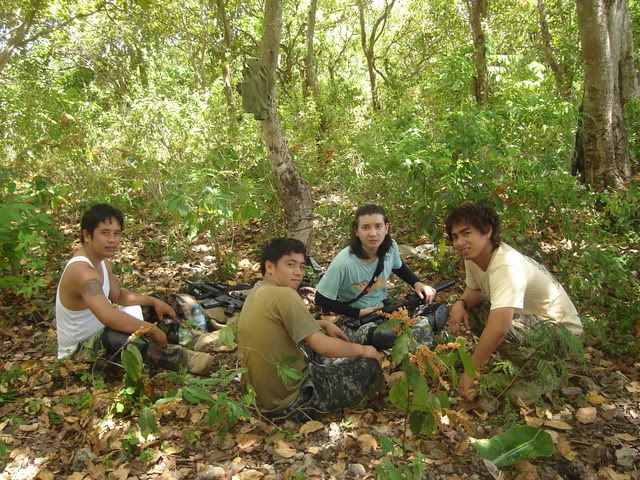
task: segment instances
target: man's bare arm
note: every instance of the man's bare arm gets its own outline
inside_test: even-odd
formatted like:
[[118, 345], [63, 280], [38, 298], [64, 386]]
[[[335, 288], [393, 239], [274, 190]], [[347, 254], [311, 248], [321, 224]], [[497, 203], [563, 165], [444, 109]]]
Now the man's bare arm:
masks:
[[166, 303], [156, 298], [146, 295], [140, 294], [121, 288], [118, 280], [113, 274], [110, 262], [107, 267], [110, 283], [110, 298], [112, 302], [120, 306], [141, 305], [152, 306], [155, 310], [158, 318], [162, 319], [167, 316], [172, 318], [173, 320], [177, 320], [177, 316], [174, 310]]
[[476, 367], [479, 368], [503, 342], [511, 327], [513, 319], [514, 309], [509, 307], [495, 309], [491, 311], [488, 317], [487, 323], [475, 348], [472, 358]]
[[307, 343], [316, 353], [331, 357], [355, 357], [372, 358], [381, 362], [383, 358], [383, 354], [379, 352], [373, 347], [369, 345], [363, 345], [350, 342], [329, 336], [321, 331], [317, 331], [304, 339]]
[[141, 328], [149, 328], [152, 340], [163, 347], [167, 344], [166, 335], [155, 325], [138, 319], [116, 308], [109, 301], [102, 291], [102, 284], [95, 270], [91, 269], [83, 272], [81, 276], [82, 287], [80, 292], [83, 300], [87, 306], [100, 322], [104, 324], [107, 328], [124, 333], [132, 333]]

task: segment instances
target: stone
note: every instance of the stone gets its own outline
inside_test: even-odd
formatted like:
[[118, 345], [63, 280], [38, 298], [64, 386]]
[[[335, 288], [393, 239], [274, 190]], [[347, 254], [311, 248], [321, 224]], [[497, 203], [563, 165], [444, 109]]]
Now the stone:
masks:
[[353, 463], [348, 466], [348, 472], [358, 478], [363, 476], [366, 474], [366, 470], [364, 466], [361, 464], [357, 463]]
[[199, 472], [196, 476], [197, 480], [213, 480], [220, 479], [226, 477], [226, 472], [224, 468], [220, 466], [207, 466], [203, 471]]
[[635, 449], [627, 447], [623, 447], [615, 451], [616, 465], [626, 470], [630, 470], [633, 469], [635, 461], [640, 457], [639, 453]]
[[74, 453], [73, 458], [71, 464], [72, 470], [76, 471], [80, 471], [85, 470], [87, 460], [94, 464], [98, 457], [90, 450], [86, 448], [81, 448]]

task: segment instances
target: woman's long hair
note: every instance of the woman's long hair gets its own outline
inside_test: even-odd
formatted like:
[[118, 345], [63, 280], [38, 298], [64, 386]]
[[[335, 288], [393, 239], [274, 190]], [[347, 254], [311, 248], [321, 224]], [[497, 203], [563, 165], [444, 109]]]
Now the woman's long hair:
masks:
[[[358, 208], [355, 213], [351, 228], [350, 247], [350, 252], [356, 255], [358, 258], [365, 259], [369, 258], [364, 250], [361, 242], [356, 234], [360, 217], [367, 215], [379, 214], [383, 216], [385, 224], [388, 225], [388, 219], [384, 210], [381, 206], [374, 204], [365, 204]], [[392, 238], [388, 232], [382, 243], [378, 248], [377, 253], [377, 258], [384, 258], [392, 244]]]

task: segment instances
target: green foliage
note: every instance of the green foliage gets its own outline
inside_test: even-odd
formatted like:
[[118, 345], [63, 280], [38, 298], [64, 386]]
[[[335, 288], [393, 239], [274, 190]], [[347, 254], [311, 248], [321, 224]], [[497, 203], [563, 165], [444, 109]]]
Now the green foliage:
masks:
[[0, 290], [5, 289], [27, 298], [31, 297], [48, 283], [43, 277], [46, 254], [48, 250], [47, 236], [52, 243], [50, 216], [47, 212], [47, 204], [52, 191], [51, 183], [46, 179], [37, 176], [30, 184], [20, 186], [12, 181], [0, 182]]
[[155, 416], [152, 410], [148, 407], [144, 407], [140, 413], [139, 421], [141, 434], [145, 439], [152, 433], [156, 432], [158, 428]]
[[236, 332], [233, 324], [229, 323], [219, 331], [219, 340], [221, 344], [227, 347], [233, 351], [237, 346], [236, 341]]
[[26, 376], [26, 372], [16, 366], [12, 366], [10, 369], [5, 371], [0, 374], [0, 405], [11, 402], [17, 398], [18, 394], [15, 390], [15, 381]]
[[111, 412], [119, 415], [128, 414], [135, 411], [148, 400], [142, 379], [143, 373], [143, 360], [139, 350], [135, 345], [129, 343], [125, 349], [121, 351], [121, 362], [124, 370], [123, 383], [123, 388], [117, 393], [111, 408]]
[[386, 437], [381, 437], [381, 444], [383, 457], [380, 463], [376, 467], [376, 478], [379, 480], [418, 480], [422, 479], [427, 467], [420, 452], [405, 451], [399, 442], [393, 439]]
[[298, 381], [302, 379], [302, 372], [293, 365], [298, 362], [298, 357], [291, 355], [293, 356], [286, 356], [279, 360], [275, 364], [279, 378], [286, 384], [289, 380]]
[[446, 345], [438, 353], [425, 345], [420, 345], [414, 337], [413, 330], [414, 319], [410, 318], [406, 310], [401, 309], [390, 316], [389, 320], [380, 325], [377, 330], [394, 330], [397, 334], [391, 355], [393, 365], [401, 365], [404, 376], [394, 382], [389, 390], [389, 401], [406, 416], [411, 431], [417, 435], [435, 433], [438, 429], [438, 424], [441, 412], [449, 406], [447, 379], [456, 385], [458, 381], [457, 367], [460, 363], [468, 375], [475, 376], [475, 367], [466, 349], [466, 340], [461, 337], [455, 339], [445, 336]]
[[9, 460], [9, 452], [6, 444], [4, 441], [0, 440], [0, 472], [4, 469], [7, 464]]
[[541, 429], [528, 426], [518, 426], [504, 432], [489, 439], [483, 439], [472, 442], [473, 447], [483, 459], [489, 461], [499, 468], [512, 465], [522, 460], [536, 458], [542, 456], [549, 456], [553, 455], [555, 449], [553, 441], [548, 433]]

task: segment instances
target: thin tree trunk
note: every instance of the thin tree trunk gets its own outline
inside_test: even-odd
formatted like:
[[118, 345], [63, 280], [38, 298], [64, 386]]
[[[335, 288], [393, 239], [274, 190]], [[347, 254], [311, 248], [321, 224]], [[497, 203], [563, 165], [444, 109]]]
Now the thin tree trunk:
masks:
[[582, 147], [575, 150], [582, 152], [582, 178], [585, 183], [597, 189], [614, 188], [622, 187], [630, 175], [630, 159], [623, 113], [623, 106], [630, 97], [637, 94], [637, 78], [633, 61], [628, 4], [626, 0], [577, 0], [577, 14], [583, 57], [585, 65], [583, 131], [576, 139], [582, 143]]
[[265, 0], [264, 30], [261, 47], [261, 62], [266, 70], [269, 87], [269, 92], [267, 118], [262, 123], [262, 132], [264, 141], [267, 147], [273, 172], [276, 179], [279, 197], [283, 205], [289, 235], [302, 241], [310, 247], [313, 224], [313, 205], [309, 187], [299, 173], [295, 165], [284, 134], [281, 127], [276, 102], [276, 74], [282, 25], [282, 0]]
[[318, 105], [320, 95], [315, 63], [314, 40], [317, 6], [317, 0], [311, 0], [308, 15], [306, 42], [305, 73], [305, 95], [310, 93]]
[[357, 4], [359, 15], [361, 46], [366, 59], [371, 91], [372, 107], [374, 111], [379, 111], [381, 107], [376, 85], [377, 81], [377, 77], [375, 63], [375, 45], [385, 29], [387, 19], [396, 0], [391, 0], [390, 4], [385, 2], [385, 6], [384, 10], [378, 18], [374, 21], [367, 39], [365, 16], [365, 9], [364, 0], [358, 0]]
[[486, 59], [486, 44], [484, 31], [482, 23], [486, 14], [487, 4], [487, 0], [468, 0], [469, 14], [469, 20], [473, 39], [474, 49], [474, 61], [476, 69], [476, 75], [474, 79], [474, 93], [478, 104], [487, 104], [489, 99], [489, 81], [487, 64]]
[[231, 49], [233, 40], [233, 36], [226, 10], [225, 0], [216, 0], [217, 6], [218, 21], [223, 30], [223, 44], [221, 62], [224, 93], [229, 113], [230, 123], [236, 124], [237, 113], [234, 98], [230, 67], [230, 63]]
[[549, 28], [546, 13], [545, 0], [538, 0], [538, 9], [541, 41], [545, 60], [548, 65], [554, 74], [558, 91], [565, 99], [571, 99], [571, 87], [568, 83], [566, 75], [563, 67], [557, 60], [553, 47], [553, 43]]

